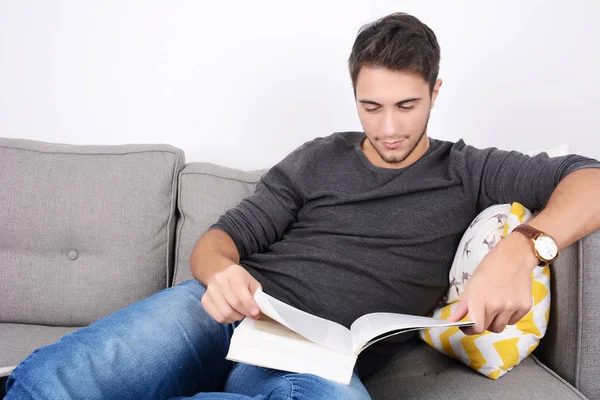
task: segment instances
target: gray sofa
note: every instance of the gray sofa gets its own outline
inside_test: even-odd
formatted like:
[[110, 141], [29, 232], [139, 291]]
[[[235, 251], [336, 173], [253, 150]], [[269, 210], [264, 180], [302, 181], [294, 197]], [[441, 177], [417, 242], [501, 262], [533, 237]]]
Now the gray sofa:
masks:
[[[18, 139], [0, 139], [0, 368], [15, 365], [37, 347], [54, 342], [62, 336], [166, 287], [191, 279], [189, 259], [194, 243], [220, 215], [252, 192], [257, 181], [265, 171], [246, 172], [206, 163], [185, 163], [183, 151], [168, 145], [82, 146], [45, 143]], [[600, 362], [600, 342], [596, 337], [600, 327], [600, 268], [600, 232], [596, 232], [565, 250], [553, 265], [551, 321], [548, 333], [532, 356], [497, 381], [490, 380], [421, 343], [398, 351], [383, 368], [369, 377], [366, 384], [374, 399], [454, 399], [467, 398], [490, 399], [600, 399], [600, 381], [596, 376]]]

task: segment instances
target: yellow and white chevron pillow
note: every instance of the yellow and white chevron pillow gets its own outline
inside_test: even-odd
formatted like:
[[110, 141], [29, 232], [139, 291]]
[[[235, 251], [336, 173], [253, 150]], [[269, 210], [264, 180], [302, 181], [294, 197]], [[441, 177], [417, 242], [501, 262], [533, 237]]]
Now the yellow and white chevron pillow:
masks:
[[[546, 331], [550, 309], [550, 266], [537, 266], [532, 273], [532, 287], [533, 307], [530, 312], [514, 325], [508, 325], [502, 333], [485, 332], [477, 335], [465, 335], [458, 327], [428, 329], [419, 331], [420, 338], [442, 353], [461, 361], [491, 379], [497, 379], [517, 365], [535, 349]], [[517, 226], [531, 218], [531, 212], [518, 203], [492, 206], [480, 213], [464, 234], [455, 257], [450, 274], [450, 287], [442, 305], [433, 312], [433, 317], [445, 319], [449, 318], [456, 308], [465, 284], [481, 260], [497, 243]]]

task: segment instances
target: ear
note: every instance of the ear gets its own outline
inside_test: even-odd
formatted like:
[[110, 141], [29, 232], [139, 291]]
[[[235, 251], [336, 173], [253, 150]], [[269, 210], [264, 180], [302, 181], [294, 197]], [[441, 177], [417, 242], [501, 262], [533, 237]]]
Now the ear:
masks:
[[439, 79], [435, 82], [434, 87], [432, 93], [431, 105], [431, 109], [433, 109], [436, 100], [439, 93], [440, 88], [442, 85], [443, 81], [440, 79]]

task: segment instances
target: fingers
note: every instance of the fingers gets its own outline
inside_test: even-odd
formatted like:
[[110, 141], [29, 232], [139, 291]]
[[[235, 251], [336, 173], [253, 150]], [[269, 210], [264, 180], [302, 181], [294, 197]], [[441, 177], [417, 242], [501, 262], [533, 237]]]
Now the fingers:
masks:
[[228, 324], [243, 319], [244, 315], [234, 310], [220, 293], [209, 293], [208, 289], [201, 300], [202, 305], [209, 315], [218, 322], [221, 323]]
[[468, 335], [476, 334], [480, 334], [484, 332], [487, 326], [486, 323], [486, 312], [485, 305], [479, 302], [473, 304], [469, 301], [467, 305], [469, 318], [471, 321], [475, 322], [475, 325], [469, 327], [461, 328], [464, 333]]
[[258, 281], [248, 274], [248, 275], [250, 278], [249, 288], [252, 295], [253, 297], [256, 292], [257, 289], [262, 287]]
[[259, 314], [259, 310], [258, 306], [254, 300], [247, 285], [242, 282], [234, 282], [228, 281], [222, 293], [226, 300], [231, 307], [239, 313], [249, 317], [254, 317]]
[[530, 310], [525, 306], [523, 307], [519, 307], [515, 310], [514, 308], [509, 308], [507, 311], [499, 313], [492, 317], [488, 317], [489, 325], [486, 329], [492, 332], [499, 333], [503, 331], [509, 325], [513, 325], [520, 321]]
[[260, 310], [258, 306], [251, 293], [251, 289], [246, 285], [242, 282], [240, 283], [233, 283], [232, 288], [233, 292], [237, 293], [241, 306], [246, 312], [241, 311], [238, 307], [233, 307], [247, 316], [254, 317], [258, 316], [260, 314]]
[[507, 325], [513, 325], [519, 322], [527, 313], [528, 312], [524, 312], [520, 311], [522, 312], [515, 312], [509, 319], [507, 323]]
[[[244, 318], [246, 310], [241, 307], [240, 308], [241, 303], [236, 297], [231, 295], [231, 291], [229, 290], [219, 292], [215, 292], [213, 297], [211, 298], [214, 302], [220, 312], [224, 315], [227, 320], [232, 322], [240, 320]], [[244, 311], [237, 309], [242, 308]]]
[[468, 308], [467, 304], [466, 297], [464, 294], [461, 298], [457, 307], [453, 314], [448, 318], [448, 321], [453, 322], [459, 321], [463, 319], [467, 314], [468, 312]]
[[499, 333], [503, 331], [507, 325], [512, 315], [513, 314], [509, 312], [505, 312], [503, 313], [497, 314], [493, 319], [487, 328], [487, 330], [492, 332]]
[[219, 323], [230, 323], [241, 320], [245, 316], [256, 318], [260, 315], [260, 310], [252, 295], [260, 285], [244, 268], [238, 265], [231, 265], [230, 267], [214, 275], [208, 284], [207, 290], [202, 299], [202, 304], [207, 312]]
[[251, 315], [249, 311], [244, 304], [240, 297], [244, 291], [249, 293], [248, 289], [243, 287], [237, 287], [235, 290], [232, 286], [232, 283], [228, 280], [222, 283], [220, 293], [226, 301], [229, 306], [234, 310], [239, 313], [245, 316], [249, 316]]
[[508, 322], [509, 325], [513, 325], [520, 321], [523, 318], [532, 310], [533, 306], [533, 297], [532, 299], [531, 297], [530, 302], [521, 304], [519, 308], [513, 313]]
[[516, 303], [509, 303], [504, 305], [491, 303], [484, 305], [482, 301], [480, 305], [476, 304], [470, 305], [468, 307], [470, 319], [476, 324], [471, 327], [462, 328], [463, 332], [469, 335], [476, 334], [480, 334], [487, 330], [491, 332], [498, 333], [503, 332], [507, 325], [513, 325], [520, 321], [531, 309], [531, 305], [524, 302]]
[[261, 313], [258, 305], [254, 299], [253, 294], [260, 285], [243, 267], [235, 268], [235, 273], [229, 274], [225, 287], [224, 293], [230, 305], [237, 311], [248, 317], [256, 317]]

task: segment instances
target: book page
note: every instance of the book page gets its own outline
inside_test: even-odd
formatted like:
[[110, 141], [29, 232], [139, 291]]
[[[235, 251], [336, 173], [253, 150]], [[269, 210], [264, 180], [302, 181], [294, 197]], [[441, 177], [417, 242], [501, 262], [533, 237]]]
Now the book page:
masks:
[[342, 353], [326, 348], [307, 339], [262, 313], [259, 319], [245, 318], [234, 331], [226, 359], [239, 362], [287, 371], [313, 374], [345, 384], [350, 382], [356, 358], [352, 353]]
[[347, 354], [353, 354], [353, 343], [351, 331], [339, 324], [316, 316], [303, 311], [284, 303], [265, 293], [259, 288], [255, 293], [254, 298], [259, 306], [262, 313], [311, 341], [330, 349]]
[[[434, 327], [457, 326], [469, 326], [475, 323], [467, 321], [453, 323], [446, 320], [428, 317], [393, 313], [372, 313], [364, 315], [356, 320], [351, 327], [354, 355], [360, 353], [371, 340], [377, 338], [377, 341], [396, 334], [406, 331]], [[383, 335], [387, 333], [391, 333], [388, 335]]]

